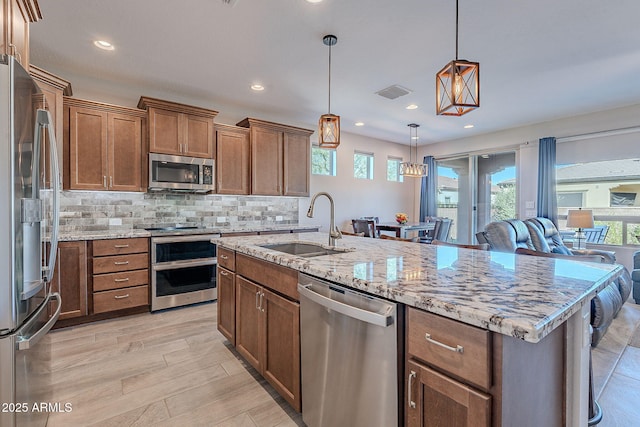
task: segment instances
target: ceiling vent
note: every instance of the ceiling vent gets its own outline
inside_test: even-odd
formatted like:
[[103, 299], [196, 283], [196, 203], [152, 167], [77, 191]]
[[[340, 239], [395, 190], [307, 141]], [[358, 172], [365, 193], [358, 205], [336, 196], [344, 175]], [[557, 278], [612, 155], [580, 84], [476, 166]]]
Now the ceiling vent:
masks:
[[399, 85], [393, 85], [388, 87], [377, 92], [376, 94], [391, 100], [395, 99], [408, 94], [412, 92], [412, 91]]
[[238, 0], [221, 0], [223, 4], [228, 6], [233, 7], [237, 4]]

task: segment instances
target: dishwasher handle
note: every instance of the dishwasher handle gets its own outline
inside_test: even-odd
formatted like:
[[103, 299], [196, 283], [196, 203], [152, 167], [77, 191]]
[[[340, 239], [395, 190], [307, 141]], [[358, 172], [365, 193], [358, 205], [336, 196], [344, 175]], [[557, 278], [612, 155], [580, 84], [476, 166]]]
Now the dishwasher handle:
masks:
[[393, 313], [389, 314], [381, 314], [358, 308], [327, 297], [316, 292], [312, 288], [312, 284], [303, 285], [299, 283], [298, 286], [298, 292], [310, 300], [322, 306], [347, 316], [364, 322], [383, 327], [391, 326], [394, 322]]

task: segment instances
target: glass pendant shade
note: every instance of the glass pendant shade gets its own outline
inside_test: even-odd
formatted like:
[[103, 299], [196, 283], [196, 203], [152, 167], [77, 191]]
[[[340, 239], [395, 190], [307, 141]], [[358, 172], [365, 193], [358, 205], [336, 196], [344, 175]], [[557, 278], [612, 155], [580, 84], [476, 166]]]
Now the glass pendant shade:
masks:
[[442, 115], [461, 116], [479, 107], [479, 63], [456, 59], [447, 64], [444, 68], [437, 73], [436, 78], [436, 111], [438, 115]]
[[333, 35], [325, 35], [323, 38], [323, 43], [329, 47], [328, 94], [328, 113], [321, 116], [319, 120], [319, 127], [318, 129], [319, 137], [318, 146], [324, 148], [337, 148], [340, 143], [340, 117], [337, 115], [331, 114], [331, 47], [337, 43], [337, 37]]
[[479, 76], [479, 63], [458, 59], [458, 0], [456, 0], [455, 55], [455, 59], [443, 67], [436, 75], [436, 111], [437, 115], [461, 116], [479, 107], [479, 95], [480, 91]]
[[339, 146], [340, 142], [340, 117], [333, 114], [323, 114], [319, 120], [319, 146], [325, 148], [335, 148]]
[[[417, 132], [418, 124], [413, 123], [408, 125], [410, 128], [410, 157], [408, 162], [404, 162], [400, 163], [399, 173], [401, 176], [412, 177], [425, 177], [428, 173], [428, 169], [426, 164], [420, 163], [417, 162], [417, 139], [418, 141]], [[415, 149], [416, 155], [416, 161], [415, 164], [412, 160], [412, 152], [413, 150], [411, 145], [414, 140], [416, 141]], [[415, 130], [415, 136], [413, 135]]]

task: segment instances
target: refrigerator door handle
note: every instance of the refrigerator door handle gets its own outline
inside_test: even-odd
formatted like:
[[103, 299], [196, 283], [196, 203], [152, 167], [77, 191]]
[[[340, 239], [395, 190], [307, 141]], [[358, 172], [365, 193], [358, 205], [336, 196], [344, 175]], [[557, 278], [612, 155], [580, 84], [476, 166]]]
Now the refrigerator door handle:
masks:
[[27, 350], [36, 345], [42, 337], [48, 333], [58, 319], [62, 308], [62, 300], [58, 292], [49, 294], [45, 301], [33, 316], [32, 319], [38, 319], [44, 310], [47, 310], [51, 300], [57, 300], [57, 307], [54, 313], [40, 329], [34, 333], [27, 336], [25, 334], [30, 328], [32, 326], [31, 322], [25, 323], [23, 327], [21, 327], [17, 334], [16, 347], [17, 350]]
[[[43, 266], [43, 271], [45, 282], [52, 282], [55, 267], [58, 243], [59, 229], [59, 209], [60, 175], [57, 151], [57, 143], [52, 125], [52, 119], [49, 111], [42, 109], [37, 109], [37, 120], [38, 126], [46, 128], [50, 142], [49, 147], [50, 159], [52, 171], [51, 183], [52, 187], [52, 205], [53, 212], [51, 237], [49, 253], [47, 260], [47, 264]], [[39, 138], [40, 132], [36, 132], [36, 137]]]

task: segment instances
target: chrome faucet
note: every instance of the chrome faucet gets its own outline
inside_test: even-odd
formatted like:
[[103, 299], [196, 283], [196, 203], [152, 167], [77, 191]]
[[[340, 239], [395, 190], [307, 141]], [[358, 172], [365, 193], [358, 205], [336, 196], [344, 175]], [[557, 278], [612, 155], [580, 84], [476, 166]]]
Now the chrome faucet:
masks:
[[336, 240], [342, 238], [342, 234], [339, 229], [335, 225], [335, 218], [334, 203], [333, 199], [329, 193], [325, 192], [318, 192], [313, 196], [307, 213], [307, 217], [313, 218], [313, 211], [315, 202], [318, 196], [324, 195], [329, 199], [331, 212], [330, 213], [329, 238], [329, 246], [336, 246]]

